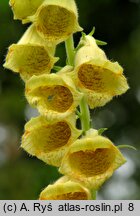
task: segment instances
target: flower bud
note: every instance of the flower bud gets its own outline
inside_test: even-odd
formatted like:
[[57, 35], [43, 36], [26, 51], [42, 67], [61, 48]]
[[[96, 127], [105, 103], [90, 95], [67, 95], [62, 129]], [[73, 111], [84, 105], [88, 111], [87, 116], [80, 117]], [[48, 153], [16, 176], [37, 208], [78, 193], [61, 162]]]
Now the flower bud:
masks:
[[14, 19], [18, 19], [23, 21], [24, 23], [27, 17], [32, 15], [35, 14], [35, 13], [38, 8], [42, 3], [45, 0], [22, 0], [24, 1], [20, 0], [10, 0], [9, 3], [13, 11], [14, 15]]
[[77, 129], [76, 129], [75, 125], [76, 121], [76, 118], [74, 114], [71, 114], [67, 119], [47, 121], [45, 117], [41, 116], [40, 116], [36, 118], [32, 118], [25, 126], [25, 130], [24, 134], [22, 138], [22, 142], [21, 147], [31, 155], [36, 157], [49, 164], [55, 166], [60, 166], [62, 158], [64, 155], [70, 144], [74, 141], [81, 135], [81, 131]]
[[68, 152], [65, 155], [62, 161], [61, 166], [59, 171], [63, 174], [67, 175], [72, 179], [76, 179], [89, 188], [94, 188], [92, 189], [97, 190], [104, 182], [107, 179], [112, 175], [114, 171], [124, 163], [127, 161], [125, 159], [117, 147], [114, 146], [112, 142], [108, 139], [102, 136], [95, 134], [95, 131], [93, 131], [93, 137], [92, 135], [92, 131], [91, 129], [89, 133], [84, 137], [75, 141], [69, 148]]
[[59, 58], [53, 57], [53, 56], [55, 52], [55, 47], [48, 48], [45, 42], [40, 37], [37, 33], [34, 26], [33, 25], [28, 28], [28, 29], [17, 44], [12, 44], [9, 48], [8, 53], [6, 57], [6, 61], [4, 65], [4, 67], [12, 70], [17, 73], [20, 73], [21, 76], [24, 81], [28, 80], [28, 79], [34, 75], [38, 75], [46, 73], [50, 73], [51, 70], [54, 64], [58, 59]]
[[38, 33], [44, 38], [51, 44], [57, 44], [65, 40], [72, 34], [78, 31], [82, 31], [82, 28], [79, 26], [78, 21], [78, 14], [76, 5], [74, 0], [49, 0], [45, 0], [39, 8], [34, 16], [29, 17], [29, 20], [35, 23]]
[[28, 80], [26, 84], [25, 95], [29, 103], [33, 106], [38, 108], [39, 112], [43, 115], [45, 115], [48, 120], [54, 119], [59, 119], [64, 118], [74, 112], [76, 108], [79, 104], [82, 96], [84, 95], [78, 91], [77, 90], [71, 79], [64, 76], [61, 76], [57, 74], [44, 74], [46, 75], [34, 76], [29, 80]]
[[88, 35], [88, 36], [83, 37], [85, 38], [80, 41], [84, 45], [77, 51], [75, 59], [75, 69], [73, 73], [71, 73], [72, 76], [74, 81], [78, 87], [85, 95], [90, 108], [94, 108], [99, 106], [103, 106], [115, 96], [120, 95], [124, 93], [128, 90], [128, 86], [127, 81], [123, 74], [123, 68], [116, 62], [112, 62], [108, 60], [104, 52], [98, 47], [94, 38]]
[[68, 180], [70, 181], [64, 182], [60, 182], [62, 183], [56, 182], [55, 184], [47, 186], [41, 193], [39, 199], [42, 200], [89, 200], [91, 199], [91, 195], [89, 190], [88, 189], [84, 187], [80, 184], [76, 182], [72, 181]]

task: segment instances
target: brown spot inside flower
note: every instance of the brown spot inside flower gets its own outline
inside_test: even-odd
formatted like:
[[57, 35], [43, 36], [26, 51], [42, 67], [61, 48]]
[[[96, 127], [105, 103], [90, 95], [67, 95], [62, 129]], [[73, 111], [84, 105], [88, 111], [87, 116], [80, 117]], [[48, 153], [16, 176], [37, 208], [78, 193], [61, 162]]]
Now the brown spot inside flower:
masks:
[[91, 64], [87, 64], [85, 63], [84, 65], [83, 63], [79, 69], [78, 73], [78, 77], [82, 85], [86, 88], [90, 90], [102, 93], [104, 92], [111, 91], [112, 86], [116, 79], [115, 72], [114, 74], [110, 71], [102, 67], [96, 66]]
[[48, 107], [46, 108], [52, 110], [59, 112], [66, 112], [71, 106], [73, 102], [73, 96], [71, 92], [67, 87], [59, 85], [55, 85], [57, 86], [49, 87], [41, 87], [37, 89], [37, 93], [41, 100], [43, 100], [44, 104]]
[[35, 75], [39, 75], [44, 73], [47, 72], [49, 73], [51, 69], [53, 63], [51, 63], [51, 58], [48, 53], [46, 49], [42, 46], [34, 45], [12, 45], [9, 50], [6, 60], [5, 67], [6, 67], [16, 72], [22, 73], [21, 74], [21, 75], [25, 80], [30, 78], [31, 76]]
[[69, 157], [69, 161], [70, 165], [75, 172], [79, 173], [86, 176], [87, 177], [91, 177], [105, 173], [110, 167], [113, 163], [115, 158], [115, 153], [112, 149], [106, 148], [102, 149], [100, 148], [93, 151], [88, 151], [90, 150], [83, 152], [84, 151], [79, 151], [71, 154]]
[[60, 37], [62, 37], [61, 38], [69, 35], [73, 32], [74, 24], [76, 18], [74, 14], [75, 13], [73, 13], [62, 7], [53, 5], [48, 5], [50, 6], [42, 7], [38, 15], [37, 26], [37, 30], [41, 33], [46, 37], [56, 39]]
[[[23, 75], [25, 74], [30, 77], [33, 75], [39, 75], [46, 70], [50, 71], [50, 64], [49, 66], [50, 60], [50, 58], [47, 52], [44, 48], [45, 47], [37, 46], [24, 46], [23, 49], [24, 52], [21, 52], [22, 46], [20, 49], [20, 46], [17, 54], [18, 56], [16, 60], [19, 68], [19, 73], [20, 71], [24, 74]], [[23, 55], [24, 53], [24, 57]]]
[[33, 132], [32, 136], [35, 140], [34, 142], [36, 146], [38, 154], [40, 152], [42, 152], [46, 153], [57, 149], [62, 147], [63, 146], [67, 144], [71, 136], [71, 130], [69, 126], [66, 122], [58, 122], [56, 123], [51, 125], [45, 126], [43, 126], [34, 131]]

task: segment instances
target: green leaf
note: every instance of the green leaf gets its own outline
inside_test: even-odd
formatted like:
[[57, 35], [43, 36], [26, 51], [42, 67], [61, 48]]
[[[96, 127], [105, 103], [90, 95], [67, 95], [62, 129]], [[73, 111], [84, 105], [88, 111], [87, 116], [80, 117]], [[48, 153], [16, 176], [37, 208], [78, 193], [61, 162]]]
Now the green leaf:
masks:
[[95, 32], [95, 28], [94, 26], [92, 30], [89, 34], [89, 36], [93, 36]]
[[100, 40], [96, 40], [97, 45], [102, 45], [100, 46], [104, 45], [108, 45], [106, 44], [108, 43]]
[[98, 130], [98, 134], [101, 135], [102, 135], [103, 132], [109, 129], [107, 128], [101, 128]]
[[116, 147], [120, 149], [123, 148], [128, 148], [133, 150], [137, 150], [134, 146], [128, 145], [119, 145]]

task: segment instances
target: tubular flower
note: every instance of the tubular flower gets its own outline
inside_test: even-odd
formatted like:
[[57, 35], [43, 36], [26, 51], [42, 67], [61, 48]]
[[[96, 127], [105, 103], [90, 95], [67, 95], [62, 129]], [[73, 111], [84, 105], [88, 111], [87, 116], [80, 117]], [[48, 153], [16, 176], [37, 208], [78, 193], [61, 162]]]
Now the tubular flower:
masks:
[[91, 129], [89, 134], [87, 134], [84, 138], [76, 140], [70, 147], [69, 150], [64, 157], [60, 168], [60, 172], [64, 174], [69, 176], [71, 178], [75, 178], [89, 188], [97, 189], [112, 175], [114, 171], [124, 163], [127, 161], [125, 159], [117, 147], [114, 146], [112, 142], [108, 139], [102, 136], [96, 134], [94, 130], [93, 129], [94, 133], [92, 135], [92, 129]]
[[112, 62], [108, 60], [104, 52], [98, 47], [94, 38], [88, 35], [83, 38], [85, 39], [81, 39], [81, 44], [83, 45], [77, 52], [75, 59], [75, 69], [73, 73], [71, 73], [71, 77], [72, 76], [74, 81], [79, 88], [85, 95], [90, 108], [94, 108], [99, 106], [103, 106], [113, 98], [113, 96], [121, 95], [127, 91], [129, 87], [128, 86], [127, 81], [123, 74], [123, 68], [116, 62]]
[[82, 30], [78, 23], [78, 14], [76, 5], [74, 0], [60, 0], [45, 0], [38, 9], [34, 15], [28, 18], [30, 22], [31, 21], [35, 23], [38, 33], [44, 38], [51, 44], [53, 43], [57, 44], [67, 39], [71, 34]]
[[9, 49], [4, 66], [5, 67], [12, 70], [17, 73], [20, 73], [22, 79], [26, 81], [27, 80], [33, 75], [38, 75], [46, 73], [50, 73], [51, 69], [52, 69], [54, 64], [58, 59], [59, 58], [53, 57], [55, 51], [55, 47], [49, 48], [46, 46], [46, 42], [43, 41], [37, 33], [34, 26], [33, 25], [28, 28], [28, 29], [18, 43], [19, 44], [12, 44], [9, 48]]
[[18, 19], [23, 21], [23, 23], [25, 22], [27, 17], [32, 15], [35, 14], [35, 13], [38, 8], [42, 3], [45, 0], [22, 0], [24, 1], [18, 0], [10, 0], [9, 3], [13, 11], [14, 15], [14, 19]]
[[80, 102], [81, 98], [83, 94], [77, 91], [76, 88], [71, 79], [64, 76], [60, 76], [56, 74], [44, 74], [46, 75], [34, 76], [29, 80], [27, 81], [26, 86], [25, 94], [27, 99], [29, 103], [35, 107], [37, 107], [39, 111], [42, 115], [45, 115], [48, 120], [55, 119], [53, 118], [58, 119], [63, 118], [71, 114], [76, 108]]
[[89, 200], [91, 199], [91, 195], [89, 190], [81, 185], [81, 184], [70, 180], [65, 182], [61, 181], [58, 180], [55, 184], [47, 186], [41, 193], [39, 199], [42, 200]]
[[25, 126], [25, 130], [24, 134], [22, 138], [22, 142], [21, 147], [25, 150], [30, 154], [40, 159], [46, 163], [51, 164], [49, 165], [59, 166], [61, 163], [62, 158], [70, 144], [74, 141], [80, 136], [81, 132], [80, 130], [76, 129], [75, 124], [75, 115], [73, 114], [66, 119], [68, 120], [64, 119], [59, 121], [56, 120], [52, 121], [47, 121], [45, 117], [41, 116], [40, 116], [36, 118], [32, 118]]

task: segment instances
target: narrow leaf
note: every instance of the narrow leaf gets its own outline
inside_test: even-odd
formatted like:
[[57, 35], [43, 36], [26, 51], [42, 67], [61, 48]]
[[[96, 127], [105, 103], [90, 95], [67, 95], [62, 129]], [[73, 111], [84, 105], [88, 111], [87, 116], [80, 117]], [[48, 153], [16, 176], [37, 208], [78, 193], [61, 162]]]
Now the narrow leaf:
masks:
[[116, 146], [120, 149], [123, 148], [127, 148], [135, 150], [137, 150], [134, 146], [128, 145], [120, 145]]
[[95, 32], [95, 28], [94, 26], [92, 30], [89, 34], [89, 36], [93, 36]]
[[100, 46], [104, 45], [108, 45], [106, 44], [108, 43], [100, 40], [96, 40], [97, 45], [102, 45]]
[[98, 134], [101, 135], [102, 135], [103, 132], [109, 129], [107, 128], [101, 128], [98, 130]]

